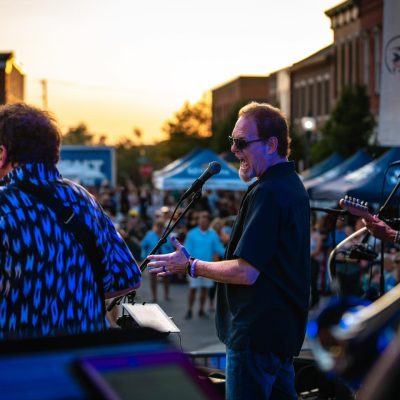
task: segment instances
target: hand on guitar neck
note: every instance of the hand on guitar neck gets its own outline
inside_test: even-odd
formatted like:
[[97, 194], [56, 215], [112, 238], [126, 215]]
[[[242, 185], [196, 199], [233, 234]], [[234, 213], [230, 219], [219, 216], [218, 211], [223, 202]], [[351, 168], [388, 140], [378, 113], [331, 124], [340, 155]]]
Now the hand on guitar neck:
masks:
[[371, 214], [368, 210], [368, 203], [361, 201], [358, 199], [345, 196], [345, 198], [339, 201], [339, 205], [353, 215], [361, 217], [363, 223], [368, 230], [373, 236], [385, 241], [395, 242], [397, 232], [384, 222], [375, 215]]

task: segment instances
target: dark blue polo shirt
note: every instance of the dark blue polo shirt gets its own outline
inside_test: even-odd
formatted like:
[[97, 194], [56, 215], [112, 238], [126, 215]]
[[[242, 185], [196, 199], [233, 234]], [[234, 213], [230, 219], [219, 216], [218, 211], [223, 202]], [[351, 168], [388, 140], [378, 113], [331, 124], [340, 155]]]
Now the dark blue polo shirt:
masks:
[[259, 180], [250, 186], [244, 198], [227, 247], [225, 259], [242, 258], [260, 271], [259, 277], [253, 285], [218, 284], [218, 296], [216, 322], [218, 335], [221, 341], [233, 349], [244, 349], [249, 347], [258, 352], [273, 352], [280, 355], [290, 356], [298, 354], [303, 344], [309, 299], [310, 275], [310, 217], [309, 198], [300, 179], [295, 171], [293, 162], [284, 162], [269, 168]]

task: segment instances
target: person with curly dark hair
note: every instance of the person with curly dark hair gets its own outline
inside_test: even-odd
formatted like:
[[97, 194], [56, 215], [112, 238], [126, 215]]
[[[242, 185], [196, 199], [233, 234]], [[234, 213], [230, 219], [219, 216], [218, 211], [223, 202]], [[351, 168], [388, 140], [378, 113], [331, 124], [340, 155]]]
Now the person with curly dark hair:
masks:
[[54, 119], [49, 113], [25, 104], [0, 106], [0, 339], [18, 339], [102, 331], [106, 326], [104, 311], [104, 299], [117, 296], [140, 285], [141, 273], [133, 257], [109, 218], [92, 195], [81, 186], [62, 177], [56, 167], [60, 154], [61, 135]]

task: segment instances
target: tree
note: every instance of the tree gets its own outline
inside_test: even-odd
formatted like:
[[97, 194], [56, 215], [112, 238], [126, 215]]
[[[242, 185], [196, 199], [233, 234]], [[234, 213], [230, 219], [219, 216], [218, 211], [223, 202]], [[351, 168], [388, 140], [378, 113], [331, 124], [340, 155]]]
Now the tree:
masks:
[[69, 128], [67, 132], [63, 137], [62, 143], [68, 145], [93, 145], [94, 138], [94, 134], [89, 132], [87, 127], [85, 123], [81, 123], [74, 127]]
[[141, 182], [139, 171], [138, 160], [140, 155], [140, 151], [139, 147], [133, 145], [132, 141], [126, 138], [121, 140], [115, 145], [116, 152], [117, 174], [117, 182], [121, 185], [125, 185], [128, 180], [132, 180], [137, 184]]
[[369, 103], [369, 99], [365, 87], [361, 86], [347, 87], [333, 109], [331, 116], [322, 130], [322, 139], [314, 144], [311, 149], [311, 161], [314, 163], [321, 161], [333, 152], [337, 151], [345, 158], [349, 157], [361, 148], [367, 148], [376, 123], [373, 115], [370, 110]]
[[234, 107], [233, 105], [226, 119], [213, 126], [213, 134], [211, 142], [211, 145], [214, 151], [219, 152], [217, 153], [228, 151], [230, 150], [230, 145], [228, 139], [232, 132], [237, 120], [239, 110], [248, 102], [239, 102]]
[[181, 157], [196, 147], [206, 147], [210, 144], [211, 128], [211, 106], [204, 101], [199, 101], [192, 106], [187, 100], [181, 109], [175, 113], [173, 117], [164, 123], [163, 130], [168, 136], [169, 140], [165, 149], [169, 158], [174, 159]]
[[304, 136], [299, 134], [293, 127], [291, 130], [290, 128], [290, 135], [291, 141], [290, 148], [291, 150], [289, 159], [294, 161], [295, 162], [298, 167], [299, 165], [299, 161], [305, 159], [305, 155], [307, 150], [307, 143], [305, 143]]

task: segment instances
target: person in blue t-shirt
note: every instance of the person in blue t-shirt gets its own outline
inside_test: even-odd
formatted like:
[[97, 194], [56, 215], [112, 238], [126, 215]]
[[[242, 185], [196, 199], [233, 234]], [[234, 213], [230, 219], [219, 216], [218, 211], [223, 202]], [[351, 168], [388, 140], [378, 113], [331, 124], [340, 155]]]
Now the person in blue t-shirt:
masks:
[[[141, 256], [142, 260], [146, 259], [146, 258], [158, 242], [162, 235], [164, 228], [164, 222], [161, 220], [156, 220], [153, 225], [152, 229], [147, 232], [141, 242]], [[150, 275], [150, 285], [153, 298], [152, 301], [157, 303], [157, 277], [153, 275]], [[169, 277], [163, 277], [164, 293], [164, 298], [167, 302], [170, 300], [169, 291]], [[168, 241], [160, 247], [158, 253], [162, 253], [169, 252], [173, 251], [173, 248], [169, 241]]]
[[[193, 257], [208, 261], [214, 261], [217, 255], [223, 257], [225, 250], [216, 232], [210, 228], [210, 215], [208, 211], [203, 211], [198, 214], [198, 226], [190, 230], [186, 237], [185, 246], [188, 251]], [[188, 319], [192, 318], [195, 299], [197, 289], [200, 289], [199, 309], [198, 313], [199, 317], [207, 317], [205, 310], [205, 305], [207, 297], [207, 291], [213, 286], [214, 282], [210, 279], [202, 277], [196, 279], [188, 277], [190, 286], [188, 300], [188, 309], [185, 318]]]

